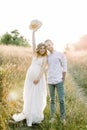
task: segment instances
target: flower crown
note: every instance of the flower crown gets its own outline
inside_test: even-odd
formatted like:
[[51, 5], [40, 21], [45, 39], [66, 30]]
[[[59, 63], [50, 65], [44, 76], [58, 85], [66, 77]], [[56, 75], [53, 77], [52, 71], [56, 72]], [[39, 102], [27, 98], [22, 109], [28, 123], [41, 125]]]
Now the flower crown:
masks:
[[30, 29], [35, 31], [35, 30], [39, 29], [42, 25], [42, 22], [41, 21], [34, 19], [36, 20], [32, 20], [29, 27]]

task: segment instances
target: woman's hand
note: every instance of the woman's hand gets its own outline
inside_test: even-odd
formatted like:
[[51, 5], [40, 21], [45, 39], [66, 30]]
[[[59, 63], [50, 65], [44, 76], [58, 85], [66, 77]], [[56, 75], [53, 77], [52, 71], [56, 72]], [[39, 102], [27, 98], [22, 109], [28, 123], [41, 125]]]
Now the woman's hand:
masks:
[[38, 84], [39, 80], [39, 79], [33, 81], [34, 84]]
[[42, 22], [36, 19], [32, 20], [29, 26], [30, 29], [36, 31], [42, 26]]
[[31, 31], [35, 32], [34, 33], [39, 29], [35, 29]]

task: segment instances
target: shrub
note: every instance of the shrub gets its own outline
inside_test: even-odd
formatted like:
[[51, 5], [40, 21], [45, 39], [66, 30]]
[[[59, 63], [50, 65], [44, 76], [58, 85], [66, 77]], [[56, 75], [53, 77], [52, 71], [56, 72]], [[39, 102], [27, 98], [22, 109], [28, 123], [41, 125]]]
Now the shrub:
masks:
[[21, 34], [17, 31], [19, 30], [15, 30], [10, 33], [6, 32], [3, 36], [2, 34], [0, 42], [1, 44], [5, 44], [8, 45], [9, 44], [21, 46], [29, 46], [29, 44], [27, 40], [27, 39], [20, 35]]

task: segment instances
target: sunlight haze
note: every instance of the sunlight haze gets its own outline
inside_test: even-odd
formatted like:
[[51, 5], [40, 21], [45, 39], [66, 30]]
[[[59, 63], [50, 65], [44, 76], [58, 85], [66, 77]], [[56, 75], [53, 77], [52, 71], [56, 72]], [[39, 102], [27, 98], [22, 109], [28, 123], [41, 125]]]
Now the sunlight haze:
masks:
[[87, 0], [0, 0], [0, 35], [4, 34], [4, 33], [12, 31], [16, 28], [19, 32], [21, 34], [31, 42], [32, 38], [31, 37], [31, 30], [29, 30], [29, 25], [31, 21], [31, 20], [36, 19], [40, 20], [43, 24], [36, 34], [36, 41], [37, 43], [45, 41], [46, 39], [50, 39], [54, 42], [56, 49], [61, 50], [63, 50], [65, 45], [68, 43], [72, 43], [77, 42], [80, 38], [82, 36], [85, 34], [87, 34]]

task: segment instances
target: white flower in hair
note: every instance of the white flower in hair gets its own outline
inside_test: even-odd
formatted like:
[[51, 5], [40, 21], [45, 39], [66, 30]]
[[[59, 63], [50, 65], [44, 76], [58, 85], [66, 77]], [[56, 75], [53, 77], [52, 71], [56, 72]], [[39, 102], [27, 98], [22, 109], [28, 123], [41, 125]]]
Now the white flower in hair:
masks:
[[42, 26], [42, 22], [38, 20], [34, 19], [36, 20], [32, 20], [29, 27], [31, 30], [36, 30], [38, 29]]

